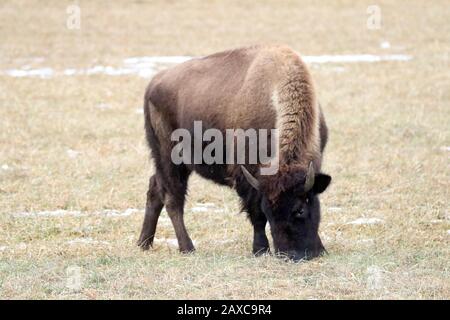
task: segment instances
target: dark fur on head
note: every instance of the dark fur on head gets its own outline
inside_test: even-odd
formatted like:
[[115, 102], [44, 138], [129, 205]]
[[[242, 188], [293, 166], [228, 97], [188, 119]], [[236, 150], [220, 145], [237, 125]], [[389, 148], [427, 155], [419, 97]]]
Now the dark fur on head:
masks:
[[281, 193], [298, 186], [303, 186], [306, 180], [307, 171], [302, 165], [298, 164], [294, 165], [293, 164], [287, 165], [285, 164], [280, 166], [278, 172], [274, 175], [263, 175], [259, 176], [259, 180], [261, 184], [261, 191], [264, 193], [271, 203], [275, 203]]

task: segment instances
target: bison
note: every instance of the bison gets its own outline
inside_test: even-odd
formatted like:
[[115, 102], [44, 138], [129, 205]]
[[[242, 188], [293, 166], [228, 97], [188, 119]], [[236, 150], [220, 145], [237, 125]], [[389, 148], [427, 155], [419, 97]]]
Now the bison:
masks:
[[[152, 155], [156, 171], [150, 178], [144, 220], [138, 244], [145, 251], [152, 245], [159, 216], [164, 205], [172, 222], [181, 252], [185, 253], [193, 251], [194, 247], [185, 226], [183, 215], [189, 175], [194, 171], [200, 175], [215, 182], [235, 189], [241, 200], [242, 208], [248, 215], [254, 229], [253, 252], [256, 256], [270, 251], [269, 242], [265, 232], [267, 221], [270, 227], [275, 254], [295, 260], [310, 259], [319, 255], [325, 250], [318, 233], [320, 218], [320, 205], [318, 195], [327, 189], [332, 177], [321, 172], [322, 155], [327, 141], [327, 128], [321, 108], [317, 100], [310, 73], [298, 53], [286, 46], [254, 46], [231, 50], [193, 59], [158, 73], [151, 81], [146, 90], [144, 101], [144, 111], [146, 136]], [[183, 128], [193, 133], [194, 121], [202, 121], [204, 128], [214, 128], [224, 132], [229, 128], [278, 129], [276, 159], [279, 168], [274, 174], [266, 175], [260, 174], [264, 163], [251, 164], [225, 163], [174, 163], [171, 158], [174, 142], [170, 135], [177, 129]]]

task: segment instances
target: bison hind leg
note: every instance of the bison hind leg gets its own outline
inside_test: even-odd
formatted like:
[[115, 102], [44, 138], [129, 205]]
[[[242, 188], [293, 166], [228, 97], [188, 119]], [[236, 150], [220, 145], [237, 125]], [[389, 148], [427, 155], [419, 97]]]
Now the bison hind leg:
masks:
[[137, 244], [143, 250], [148, 250], [152, 246], [156, 230], [157, 223], [161, 212], [164, 205], [163, 198], [164, 200], [164, 194], [161, 188], [156, 175], [153, 175], [150, 179], [148, 188], [147, 197], [144, 220], [141, 233]]

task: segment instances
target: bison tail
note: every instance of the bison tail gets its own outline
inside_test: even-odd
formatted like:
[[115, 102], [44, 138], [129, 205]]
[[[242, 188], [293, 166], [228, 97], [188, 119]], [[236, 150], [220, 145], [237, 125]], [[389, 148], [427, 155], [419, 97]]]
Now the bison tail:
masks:
[[144, 98], [143, 110], [144, 116], [144, 120], [146, 140], [148, 145], [151, 150], [153, 158], [158, 157], [159, 153], [159, 144], [160, 146], [159, 140], [152, 125], [150, 108], [152, 107], [152, 103], [150, 99], [149, 89], [147, 89]]

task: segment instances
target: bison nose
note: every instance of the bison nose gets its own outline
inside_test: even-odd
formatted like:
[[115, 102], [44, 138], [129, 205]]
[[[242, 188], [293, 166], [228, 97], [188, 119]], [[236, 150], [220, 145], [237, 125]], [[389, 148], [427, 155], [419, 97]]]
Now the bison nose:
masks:
[[304, 253], [295, 253], [291, 255], [290, 258], [293, 262], [298, 262], [302, 260], [308, 260], [308, 255]]
[[305, 251], [298, 251], [291, 250], [287, 251], [284, 252], [280, 251], [279, 251], [277, 255], [279, 258], [284, 259], [288, 261], [298, 262], [302, 260], [307, 260], [310, 258]]
[[320, 255], [320, 253], [306, 250], [301, 252], [296, 252], [291, 255], [290, 254], [290, 259], [294, 262], [305, 261], [310, 260]]
[[294, 251], [290, 251], [284, 256], [286, 257], [290, 260], [294, 262], [296, 262], [310, 260], [316, 257], [320, 256], [325, 252], [326, 252], [323, 246], [321, 246], [314, 250], [305, 249], [305, 250]]

